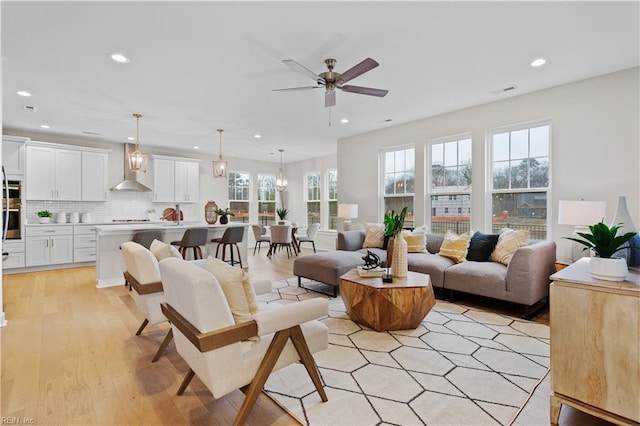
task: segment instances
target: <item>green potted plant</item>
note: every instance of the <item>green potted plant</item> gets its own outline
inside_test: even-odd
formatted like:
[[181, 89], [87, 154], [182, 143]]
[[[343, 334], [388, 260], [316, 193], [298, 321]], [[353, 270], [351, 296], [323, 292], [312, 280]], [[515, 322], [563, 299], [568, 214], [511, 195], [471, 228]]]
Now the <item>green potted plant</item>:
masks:
[[37, 211], [37, 215], [39, 219], [39, 223], [49, 223], [50, 221], [50, 219], [53, 215], [53, 213], [47, 210]]
[[220, 223], [223, 224], [227, 224], [229, 220], [227, 216], [235, 216], [235, 214], [228, 208], [224, 208], [226, 209], [219, 209], [215, 212], [220, 216]]
[[583, 238], [564, 237], [585, 246], [583, 250], [590, 250], [596, 255], [589, 260], [589, 272], [594, 278], [612, 281], [623, 281], [628, 274], [628, 268], [625, 259], [611, 257], [616, 253], [632, 246], [624, 244], [628, 242], [638, 233], [634, 232], [629, 232], [618, 236], [618, 231], [623, 225], [622, 223], [608, 227], [603, 221], [589, 227], [590, 233], [576, 233]]
[[[407, 211], [407, 207], [404, 207], [400, 213], [396, 213], [395, 210], [391, 210], [385, 213], [383, 222], [385, 226], [385, 244], [392, 236], [394, 240], [391, 259], [391, 276], [404, 277], [408, 275], [407, 242], [402, 238], [396, 238], [402, 231]], [[387, 248], [387, 246], [383, 244], [383, 248]]]
[[276, 211], [281, 223], [279, 224], [284, 224], [284, 222], [288, 214], [288, 209], [284, 208], [280, 208]]

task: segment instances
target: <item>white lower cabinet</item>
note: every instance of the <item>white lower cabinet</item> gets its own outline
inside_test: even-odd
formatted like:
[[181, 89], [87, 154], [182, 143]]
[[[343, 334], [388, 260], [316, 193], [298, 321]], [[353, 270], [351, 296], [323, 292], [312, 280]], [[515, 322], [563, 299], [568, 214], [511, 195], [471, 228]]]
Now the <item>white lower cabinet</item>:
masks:
[[76, 263], [94, 261], [96, 260], [96, 227], [91, 225], [74, 225], [74, 262]]
[[23, 240], [13, 241], [7, 240], [2, 243], [2, 248], [4, 252], [8, 253], [8, 257], [3, 261], [2, 266], [3, 270], [7, 269], [20, 268], [25, 267], [25, 244]]
[[73, 263], [73, 226], [41, 226], [37, 227], [26, 227], [26, 267], [57, 264]]

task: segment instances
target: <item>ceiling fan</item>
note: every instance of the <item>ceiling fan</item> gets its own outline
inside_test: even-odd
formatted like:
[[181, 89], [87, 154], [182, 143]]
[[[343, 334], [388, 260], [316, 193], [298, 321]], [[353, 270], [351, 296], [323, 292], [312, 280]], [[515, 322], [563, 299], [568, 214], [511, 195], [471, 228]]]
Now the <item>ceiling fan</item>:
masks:
[[300, 72], [317, 82], [317, 86], [311, 86], [277, 89], [273, 89], [273, 91], [300, 91], [321, 88], [325, 88], [325, 107], [336, 106], [335, 88], [347, 92], [380, 97], [384, 97], [388, 92], [388, 90], [349, 85], [344, 85], [349, 81], [379, 66], [379, 63], [369, 57], [342, 73], [333, 71], [335, 65], [337, 61], [334, 59], [325, 59], [325, 63], [329, 71], [327, 71], [317, 74], [295, 61], [290, 59], [281, 61], [294, 71]]

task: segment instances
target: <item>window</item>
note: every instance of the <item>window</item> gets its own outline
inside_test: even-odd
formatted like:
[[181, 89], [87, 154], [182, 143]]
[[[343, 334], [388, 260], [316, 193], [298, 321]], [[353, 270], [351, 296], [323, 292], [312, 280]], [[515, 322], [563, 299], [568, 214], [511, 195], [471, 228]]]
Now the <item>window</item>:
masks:
[[229, 216], [230, 220], [234, 222], [242, 222], [244, 223], [249, 221], [250, 193], [250, 174], [244, 172], [230, 171], [228, 176], [229, 192], [229, 208], [234, 214], [234, 216]]
[[430, 144], [430, 182], [429, 187], [430, 195], [429, 200], [431, 208], [431, 226], [432, 232], [443, 233], [450, 231], [460, 234], [470, 230], [470, 214], [462, 215], [463, 210], [470, 212], [471, 200], [471, 186], [472, 166], [471, 143], [470, 137], [466, 136], [435, 141]]
[[547, 239], [547, 231], [548, 191], [550, 187], [549, 172], [550, 132], [550, 123], [533, 127], [515, 128], [490, 134], [491, 142], [492, 228], [494, 233], [505, 227], [529, 230], [532, 239]]
[[415, 148], [407, 148], [405, 149], [383, 152], [384, 188], [384, 212], [391, 210], [398, 212], [407, 206], [407, 213], [404, 225], [406, 227], [412, 227], [414, 219], [413, 212], [415, 173]]
[[321, 223], [321, 216], [320, 212], [321, 206], [321, 174], [318, 172], [307, 173], [305, 177], [306, 183], [306, 195], [307, 217], [307, 225], [315, 223]]
[[275, 175], [266, 175], [258, 174], [258, 219], [260, 224], [264, 226], [269, 226], [275, 224], [276, 210], [276, 187], [275, 189], [276, 179]]
[[337, 215], [338, 196], [337, 179], [337, 169], [332, 169], [327, 171], [328, 203], [328, 229], [333, 230], [337, 230], [337, 224], [338, 220]]

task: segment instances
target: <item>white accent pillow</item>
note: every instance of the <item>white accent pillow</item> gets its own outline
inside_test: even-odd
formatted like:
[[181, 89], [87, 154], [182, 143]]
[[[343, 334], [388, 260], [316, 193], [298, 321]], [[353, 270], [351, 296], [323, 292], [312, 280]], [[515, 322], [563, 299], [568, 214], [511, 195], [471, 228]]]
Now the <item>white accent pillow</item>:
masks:
[[384, 241], [384, 231], [385, 229], [384, 224], [372, 223], [365, 223], [365, 239], [362, 248], [382, 248]]
[[493, 261], [508, 265], [516, 250], [528, 244], [529, 242], [530, 235], [529, 231], [523, 230], [515, 230], [507, 228], [503, 228], [500, 233], [496, 246], [490, 256], [490, 260]]
[[183, 259], [177, 248], [170, 244], [154, 239], [150, 246], [150, 250], [159, 262], [160, 261], [166, 258], [173, 257]]
[[253, 316], [258, 310], [254, 287], [250, 284], [248, 274], [243, 270], [237, 267], [233, 267], [219, 259], [209, 256], [206, 262], [206, 268], [217, 280], [221, 286], [229, 305], [236, 324], [252, 320]]
[[438, 255], [450, 258], [457, 263], [465, 262], [469, 245], [473, 232], [468, 232], [459, 236], [447, 230], [444, 237], [443, 242], [438, 253]]

